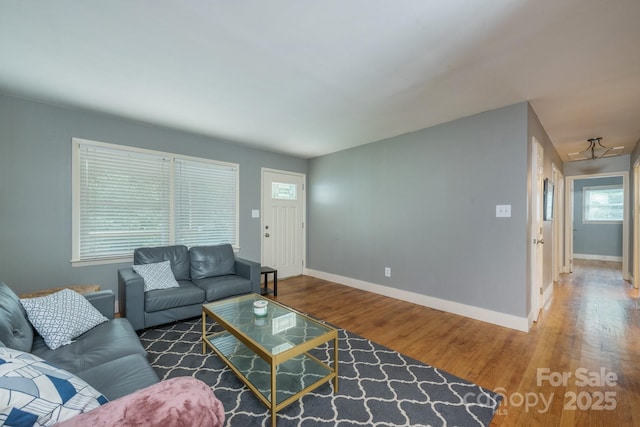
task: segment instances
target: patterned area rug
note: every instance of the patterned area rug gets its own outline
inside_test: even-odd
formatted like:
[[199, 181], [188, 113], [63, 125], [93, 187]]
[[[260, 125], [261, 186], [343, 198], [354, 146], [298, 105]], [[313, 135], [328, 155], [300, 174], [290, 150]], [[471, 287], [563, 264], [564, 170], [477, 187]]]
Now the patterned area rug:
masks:
[[[339, 329], [339, 392], [334, 394], [332, 382], [323, 385], [277, 413], [277, 426], [488, 426], [500, 401], [499, 395], [481, 387], [403, 355], [350, 332]], [[269, 426], [271, 422], [268, 410], [214, 353], [202, 354], [202, 324], [200, 318], [145, 330], [140, 335], [141, 342], [148, 352], [150, 361], [162, 380], [180, 376], [193, 376], [207, 383], [224, 405], [227, 426]], [[327, 364], [332, 358], [333, 345], [331, 343], [314, 350], [313, 354]]]

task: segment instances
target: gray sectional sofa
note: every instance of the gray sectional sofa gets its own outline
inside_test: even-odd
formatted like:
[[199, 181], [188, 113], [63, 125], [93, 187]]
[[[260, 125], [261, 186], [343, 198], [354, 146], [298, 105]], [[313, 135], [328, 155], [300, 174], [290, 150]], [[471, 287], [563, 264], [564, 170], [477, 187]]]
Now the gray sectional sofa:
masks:
[[102, 291], [83, 295], [91, 304], [110, 320], [102, 323], [76, 338], [73, 342], [53, 350], [46, 345], [42, 337], [35, 332], [18, 297], [9, 286], [0, 281], [0, 345], [36, 355], [55, 366], [78, 376], [104, 395], [110, 401], [159, 382], [159, 378], [146, 359], [146, 352], [129, 322], [123, 318], [114, 318], [114, 308], [115, 296], [112, 291]]
[[128, 319], [135, 330], [139, 330], [158, 325], [201, 315], [203, 303], [243, 294], [260, 292], [260, 264], [252, 261], [236, 258], [231, 245], [225, 244], [212, 246], [197, 246], [189, 248], [183, 245], [139, 248], [134, 251], [134, 265], [151, 264], [169, 261], [172, 273], [179, 286], [174, 288], [149, 290], [145, 292], [145, 280], [132, 268], [120, 269], [118, 273], [119, 293], [119, 312]]

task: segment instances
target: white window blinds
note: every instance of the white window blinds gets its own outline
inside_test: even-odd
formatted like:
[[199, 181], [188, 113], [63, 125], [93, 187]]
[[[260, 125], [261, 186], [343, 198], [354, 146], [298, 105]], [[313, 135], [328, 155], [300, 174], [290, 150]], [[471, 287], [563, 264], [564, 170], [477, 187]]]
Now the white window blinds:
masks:
[[189, 160], [175, 159], [175, 206], [175, 228], [176, 244], [192, 245], [200, 245], [229, 243], [234, 244], [237, 240], [238, 195], [237, 168], [232, 166]]
[[170, 220], [169, 203], [169, 170], [170, 162], [165, 158], [130, 152], [120, 152], [100, 147], [81, 145], [80, 150], [80, 259], [111, 258], [130, 255], [134, 247], [161, 245], [168, 244]]
[[90, 141], [74, 139], [73, 164], [73, 247], [72, 262], [84, 263], [99, 262], [121, 262], [130, 258], [137, 247], [182, 244], [187, 246], [228, 243], [237, 248], [238, 236], [238, 165]]

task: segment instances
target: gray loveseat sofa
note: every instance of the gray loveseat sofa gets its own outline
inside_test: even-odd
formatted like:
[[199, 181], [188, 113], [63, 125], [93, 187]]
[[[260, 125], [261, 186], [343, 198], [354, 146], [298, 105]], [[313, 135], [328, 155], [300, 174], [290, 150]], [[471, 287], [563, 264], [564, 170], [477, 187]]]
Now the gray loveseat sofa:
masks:
[[159, 382], [159, 378], [146, 359], [146, 352], [129, 322], [123, 318], [114, 318], [114, 308], [115, 296], [112, 291], [101, 291], [84, 295], [91, 304], [110, 320], [102, 323], [76, 338], [73, 342], [53, 350], [46, 345], [43, 338], [35, 332], [18, 297], [9, 286], [0, 281], [0, 345], [36, 355], [53, 365], [78, 376], [104, 395], [110, 401]]
[[231, 245], [226, 244], [211, 246], [194, 246], [189, 249], [184, 245], [139, 248], [134, 251], [134, 265], [147, 264], [169, 261], [171, 270], [180, 287], [144, 291], [144, 279], [131, 268], [118, 270], [119, 296], [119, 310], [130, 322], [134, 329], [138, 330], [162, 324], [194, 317], [201, 315], [203, 303], [243, 294], [260, 292], [260, 264], [252, 261], [236, 258]]

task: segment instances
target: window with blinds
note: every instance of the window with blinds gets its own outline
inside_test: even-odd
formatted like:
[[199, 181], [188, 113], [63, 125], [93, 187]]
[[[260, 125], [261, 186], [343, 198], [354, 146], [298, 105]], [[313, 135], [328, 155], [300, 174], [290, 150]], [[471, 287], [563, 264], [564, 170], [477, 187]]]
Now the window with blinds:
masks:
[[237, 222], [238, 186], [236, 168], [232, 166], [192, 160], [175, 159], [175, 243], [189, 246], [235, 242], [237, 234]]
[[188, 246], [230, 243], [237, 249], [238, 237], [238, 165], [116, 145], [77, 139], [73, 139], [73, 247], [72, 262], [80, 264], [119, 262], [130, 260], [134, 249], [139, 247], [183, 244]]

